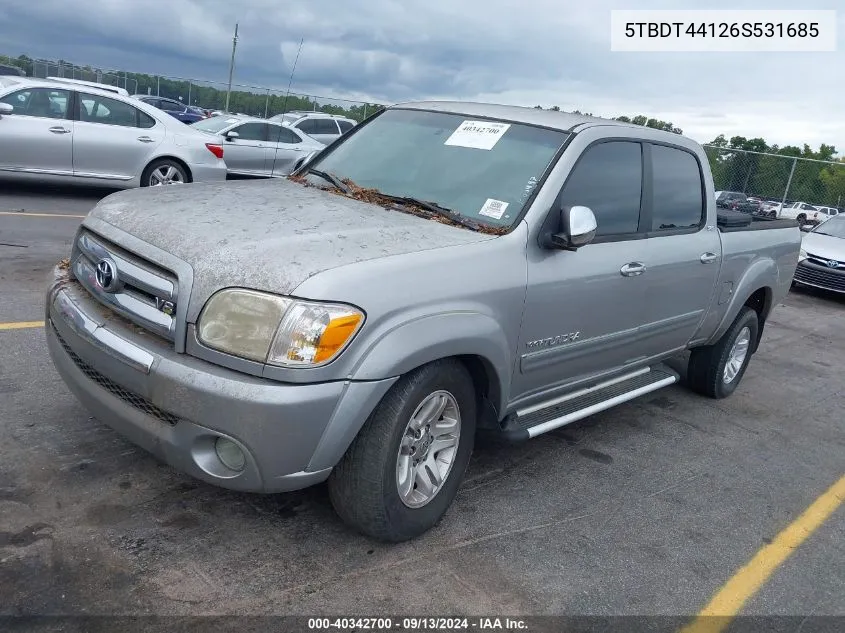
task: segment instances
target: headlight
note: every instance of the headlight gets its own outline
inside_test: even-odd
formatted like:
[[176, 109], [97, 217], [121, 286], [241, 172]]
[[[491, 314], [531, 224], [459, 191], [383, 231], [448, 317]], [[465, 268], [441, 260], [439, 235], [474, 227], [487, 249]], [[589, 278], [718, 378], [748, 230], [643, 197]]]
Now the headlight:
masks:
[[217, 293], [209, 299], [198, 320], [198, 337], [201, 342], [211, 348], [247, 359], [279, 366], [300, 367], [312, 367], [332, 361], [353, 338], [364, 322], [364, 313], [352, 307], [340, 304], [305, 301], [244, 289], [227, 289]]
[[800, 261], [807, 258], [807, 253], [802, 247], [799, 251], [799, 255], [798, 257], [799, 261]]

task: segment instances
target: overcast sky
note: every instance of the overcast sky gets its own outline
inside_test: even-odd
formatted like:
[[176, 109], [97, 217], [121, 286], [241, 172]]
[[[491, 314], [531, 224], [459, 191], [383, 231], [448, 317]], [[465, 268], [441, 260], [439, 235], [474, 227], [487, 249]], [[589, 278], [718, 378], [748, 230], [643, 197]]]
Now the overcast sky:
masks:
[[[807, 0], [799, 4], [802, 9], [839, 9], [837, 53], [615, 53], [610, 51], [610, 9], [693, 8], [705, 5], [699, 0], [395, 0], [282, 2], [271, 0], [0, 0], [0, 54], [61, 58], [80, 64], [226, 82], [234, 22], [241, 23], [234, 81], [285, 89], [300, 38], [305, 40], [293, 84], [293, 92], [393, 103], [410, 99], [449, 98], [577, 109], [604, 116], [644, 114], [673, 122], [696, 140], [707, 142], [719, 134], [763, 137], [771, 144], [832, 143], [845, 155], [845, 4], [840, 0]], [[780, 9], [799, 8], [794, 0], [710, 0], [708, 8]]]

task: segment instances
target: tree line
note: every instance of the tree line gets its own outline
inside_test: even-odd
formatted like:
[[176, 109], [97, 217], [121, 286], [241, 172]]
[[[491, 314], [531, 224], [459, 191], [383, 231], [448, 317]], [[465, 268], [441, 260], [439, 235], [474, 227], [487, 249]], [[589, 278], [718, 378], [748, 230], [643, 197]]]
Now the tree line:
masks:
[[[734, 136], [729, 139], [721, 134], [704, 146], [717, 190], [737, 191], [753, 196], [781, 201], [785, 197], [789, 203], [798, 200], [818, 205], [840, 207], [845, 203], [845, 157], [837, 158], [834, 145], [821, 144], [818, 150], [813, 150], [807, 143], [802, 146], [769, 144], [762, 138], [748, 138], [741, 136]], [[679, 134], [683, 133], [682, 129], [669, 122], [641, 115], [631, 117], [623, 116], [612, 117], [616, 120]], [[560, 111], [560, 107], [554, 106], [549, 110]], [[575, 110], [575, 114], [593, 115]], [[537, 104], [536, 109], [544, 109]]]
[[[729, 139], [720, 134], [705, 146], [717, 190], [741, 191], [749, 195], [780, 200], [786, 195], [789, 201], [800, 200], [815, 204], [841, 207], [845, 202], [845, 158], [836, 159], [835, 146], [822, 144], [817, 151], [808, 147], [769, 145], [764, 139], [735, 136]], [[78, 67], [61, 60], [43, 62], [21, 54], [17, 59], [0, 56], [0, 60], [23, 68], [28, 75], [42, 76], [58, 74], [60, 68], [70, 69], [74, 78], [116, 84], [136, 93], [155, 94], [212, 110], [223, 110], [226, 102], [226, 90], [147, 74], [118, 71], [102, 72], [89, 66]], [[384, 107], [378, 104], [337, 105], [319, 104], [315, 98], [298, 95], [270, 94], [238, 89], [230, 93], [229, 111], [264, 117], [294, 110], [320, 111], [349, 117], [360, 122]], [[612, 119], [681, 135], [683, 130], [670, 122], [643, 115], [630, 116], [620, 115]], [[811, 159], [798, 160], [793, 171], [793, 159]], [[557, 105], [548, 110], [561, 111]], [[575, 110], [575, 114], [593, 115]], [[545, 109], [537, 104], [535, 109]]]
[[[21, 67], [30, 76], [42, 77], [62, 75], [67, 78], [89, 81], [97, 81], [125, 88], [132, 94], [150, 94], [181, 101], [188, 104], [211, 110], [224, 110], [226, 103], [226, 89], [147, 74], [118, 71], [104, 72], [89, 66], [76, 66], [62, 60], [36, 61], [25, 55], [14, 58], [0, 56], [0, 61]], [[229, 100], [229, 112], [262, 117], [298, 110], [317, 111], [349, 117], [359, 122], [381, 109], [382, 105], [369, 103], [351, 104], [345, 106], [319, 103], [316, 98], [301, 95], [258, 92], [233, 87]]]

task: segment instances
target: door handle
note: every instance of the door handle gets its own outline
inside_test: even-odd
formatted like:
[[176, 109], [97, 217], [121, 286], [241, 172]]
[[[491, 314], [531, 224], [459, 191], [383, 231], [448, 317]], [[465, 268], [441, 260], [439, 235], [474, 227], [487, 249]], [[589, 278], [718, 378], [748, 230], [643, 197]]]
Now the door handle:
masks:
[[710, 252], [706, 252], [700, 256], [701, 263], [706, 264], [713, 263], [718, 259], [718, 255], [714, 253]]
[[632, 262], [625, 265], [620, 269], [620, 273], [624, 276], [628, 277], [640, 275], [647, 271], [645, 265], [640, 262]]
[[155, 140], [148, 136], [141, 136], [136, 139], [139, 141], [145, 143], [151, 143]]
[[55, 126], [49, 128], [49, 131], [56, 134], [63, 134], [70, 133], [70, 130], [67, 129], [61, 126]]

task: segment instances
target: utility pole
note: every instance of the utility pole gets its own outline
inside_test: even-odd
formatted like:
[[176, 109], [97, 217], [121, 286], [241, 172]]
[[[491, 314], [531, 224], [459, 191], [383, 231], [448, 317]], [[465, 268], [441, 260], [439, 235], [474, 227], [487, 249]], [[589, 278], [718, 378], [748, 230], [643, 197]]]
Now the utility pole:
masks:
[[230, 63], [228, 85], [224, 111], [228, 112], [229, 108], [231, 88], [233, 75], [234, 64], [236, 48], [238, 37], [238, 24], [236, 23]]

